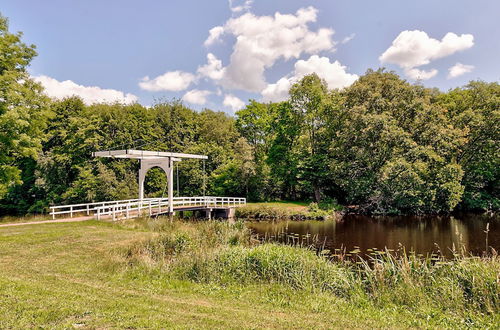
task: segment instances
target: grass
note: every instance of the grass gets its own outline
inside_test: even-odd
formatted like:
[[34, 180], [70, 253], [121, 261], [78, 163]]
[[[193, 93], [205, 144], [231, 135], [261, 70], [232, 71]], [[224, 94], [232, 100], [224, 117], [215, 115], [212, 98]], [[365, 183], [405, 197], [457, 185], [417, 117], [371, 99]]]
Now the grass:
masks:
[[30, 215], [18, 216], [9, 216], [11, 215], [5, 216], [0, 216], [0, 224], [6, 223], [25, 222], [34, 222], [38, 221], [49, 220], [53, 218], [50, 215], [46, 214], [28, 214]]
[[372, 266], [365, 264], [352, 265], [329, 262], [306, 249], [256, 242], [242, 223], [230, 224], [215, 222], [174, 222], [140, 219], [117, 224], [92, 221], [77, 223], [59, 223], [0, 228], [0, 328], [25, 328], [29, 327], [62, 328], [322, 328], [496, 327], [499, 323], [499, 262], [496, 257], [480, 259], [463, 258], [457, 261], [441, 263], [387, 258]]
[[236, 217], [243, 219], [266, 220], [283, 220], [287, 219], [296, 220], [316, 220], [335, 219], [337, 215], [336, 211], [340, 210], [331, 205], [325, 204], [320, 207], [315, 203], [311, 203], [303, 201], [275, 201], [271, 202], [249, 203], [245, 206], [236, 209]]

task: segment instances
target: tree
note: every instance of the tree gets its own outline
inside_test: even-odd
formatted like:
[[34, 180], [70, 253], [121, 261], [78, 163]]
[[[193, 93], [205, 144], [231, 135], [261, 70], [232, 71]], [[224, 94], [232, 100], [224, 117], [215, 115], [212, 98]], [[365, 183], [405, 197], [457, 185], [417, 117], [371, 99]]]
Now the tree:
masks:
[[461, 199], [463, 191], [461, 183], [463, 171], [455, 158], [463, 133], [452, 126], [443, 107], [433, 102], [434, 92], [417, 85], [412, 85], [402, 80], [394, 73], [370, 70], [351, 86], [343, 90], [344, 104], [341, 123], [331, 134], [330, 161], [331, 172], [335, 182], [344, 190], [347, 203], [360, 205], [365, 211], [385, 213], [431, 213], [443, 211], [451, 211]]
[[326, 175], [326, 168], [325, 131], [325, 125], [329, 106], [328, 101], [328, 91], [326, 82], [320, 79], [317, 74], [312, 74], [304, 77], [298, 82], [293, 85], [290, 90], [290, 104], [294, 112], [300, 119], [303, 136], [300, 142], [301, 156], [301, 167], [303, 171], [302, 180], [311, 186], [316, 203], [321, 201], [321, 192]]
[[47, 111], [47, 99], [42, 92], [42, 87], [31, 79], [27, 71], [29, 64], [36, 54], [34, 45], [27, 45], [21, 41], [22, 33], [13, 34], [8, 31], [8, 22], [6, 18], [0, 15], [0, 151], [0, 198], [4, 197], [9, 189], [22, 182], [19, 164], [24, 158], [35, 158], [40, 150], [42, 133], [46, 123]]
[[463, 184], [465, 189], [462, 208], [476, 210], [500, 210], [500, 158], [499, 154], [500, 146], [500, 83], [487, 83], [479, 81], [472, 81], [466, 87], [453, 89], [448, 93], [439, 96], [438, 103], [447, 109], [447, 113], [453, 125], [464, 132], [464, 139], [460, 149], [457, 154], [457, 160], [464, 170]]

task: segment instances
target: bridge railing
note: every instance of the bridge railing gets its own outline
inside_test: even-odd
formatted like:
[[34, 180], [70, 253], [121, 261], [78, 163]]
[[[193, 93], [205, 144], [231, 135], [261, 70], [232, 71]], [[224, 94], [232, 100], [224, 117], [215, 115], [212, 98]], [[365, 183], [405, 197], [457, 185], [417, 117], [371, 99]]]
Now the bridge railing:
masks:
[[[55, 215], [62, 215], [69, 214], [71, 218], [76, 214], [84, 213], [88, 215], [94, 214], [98, 207], [121, 204], [126, 203], [132, 203], [140, 200], [138, 199], [130, 199], [128, 200], [123, 200], [111, 201], [88, 203], [77, 204], [54, 206], [50, 207], [52, 218], [55, 219]], [[152, 198], [143, 199], [144, 202]]]
[[[168, 212], [169, 203], [168, 198], [148, 198], [143, 200], [136, 199], [112, 201], [96, 203], [78, 204], [58, 206], [51, 207], [51, 214], [54, 220], [56, 215], [69, 214], [71, 218], [75, 214], [85, 213], [87, 216], [91, 215], [95, 215], [98, 220], [105, 216], [111, 216], [114, 221], [117, 216], [124, 216], [127, 218], [136, 217], [149, 214], [150, 215], [164, 213]], [[236, 207], [246, 204], [246, 198], [236, 197], [225, 197], [202, 196], [198, 197], [173, 197], [173, 208], [186, 207]]]

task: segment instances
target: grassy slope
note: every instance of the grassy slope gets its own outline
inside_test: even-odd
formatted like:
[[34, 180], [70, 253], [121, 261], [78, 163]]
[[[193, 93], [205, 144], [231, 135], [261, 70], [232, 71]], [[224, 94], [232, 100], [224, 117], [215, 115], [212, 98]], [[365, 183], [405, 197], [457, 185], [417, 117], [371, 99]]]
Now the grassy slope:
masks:
[[288, 328], [371, 327], [411, 327], [434, 326], [443, 321], [438, 313], [430, 311], [429, 315], [415, 315], [393, 304], [382, 309], [373, 307], [369, 304], [352, 305], [340, 298], [326, 294], [312, 294], [288, 289], [278, 285], [257, 285], [241, 287], [222, 287], [168, 279], [164, 275], [135, 268], [127, 270], [117, 251], [137, 240], [150, 236], [151, 232], [91, 221], [82, 223], [52, 224], [4, 228], [0, 229], [0, 316], [0, 328], [20, 328], [36, 326], [55, 327], [169, 327], [192, 328], [201, 327], [222, 328]]
[[269, 207], [286, 209], [301, 210], [306, 210], [309, 204], [309, 202], [301, 201], [276, 201], [272, 202], [267, 202], [251, 203], [247, 203], [247, 205], [251, 206], [260, 207], [264, 206], [265, 207]]

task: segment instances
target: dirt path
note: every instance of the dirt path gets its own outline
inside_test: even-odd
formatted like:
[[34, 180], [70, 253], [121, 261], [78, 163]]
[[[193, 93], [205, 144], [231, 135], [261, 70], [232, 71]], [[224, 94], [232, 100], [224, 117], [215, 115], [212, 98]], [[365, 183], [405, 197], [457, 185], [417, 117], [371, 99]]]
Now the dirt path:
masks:
[[60, 219], [39, 221], [23, 222], [1, 224], [0, 223], [0, 227], [7, 227], [18, 226], [36, 224], [53, 223], [74, 222], [78, 222], [90, 220], [94, 219], [94, 216], [84, 216], [83, 217], [79, 217]]

